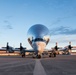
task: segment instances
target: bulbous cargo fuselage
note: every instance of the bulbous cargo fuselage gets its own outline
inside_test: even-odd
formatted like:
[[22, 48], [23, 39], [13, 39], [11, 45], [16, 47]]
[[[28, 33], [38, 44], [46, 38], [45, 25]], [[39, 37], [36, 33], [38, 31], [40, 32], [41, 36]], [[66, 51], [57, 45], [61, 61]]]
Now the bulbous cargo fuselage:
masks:
[[32, 26], [31, 26], [28, 31], [27, 36], [28, 34], [28, 41], [32, 47], [35, 51], [36, 52], [42, 53], [44, 50], [44, 49], [48, 43], [50, 39], [49, 32], [48, 28], [45, 26], [41, 24], [36, 24]]

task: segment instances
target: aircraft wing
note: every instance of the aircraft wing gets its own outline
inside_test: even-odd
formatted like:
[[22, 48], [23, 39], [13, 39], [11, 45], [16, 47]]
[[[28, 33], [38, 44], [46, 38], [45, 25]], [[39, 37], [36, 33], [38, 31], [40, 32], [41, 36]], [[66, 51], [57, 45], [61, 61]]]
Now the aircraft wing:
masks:
[[76, 46], [71, 46], [71, 48], [70, 48], [67, 46], [65, 47], [57, 50], [61, 51], [65, 51], [72, 50], [76, 50]]
[[[21, 51], [28, 52], [34, 52], [34, 50], [32, 49], [25, 49], [25, 48]], [[20, 51], [20, 48], [16, 48], [12, 51]]]
[[[20, 48], [16, 48], [14, 49], [9, 49], [8, 51], [10, 52], [14, 51], [13, 52], [17, 51], [20, 52]], [[23, 51], [26, 52], [34, 52], [34, 50], [32, 49], [28, 49], [24, 48]], [[5, 48], [7, 47], [2, 47], [0, 50], [1, 51], [6, 51], [8, 50]]]
[[6, 51], [6, 49], [2, 49], [1, 47], [0, 51]]
[[74, 48], [76, 48], [76, 46], [71, 46]]
[[65, 51], [69, 49], [65, 47], [66, 48], [62, 48], [58, 50], [60, 51]]
[[34, 50], [28, 49], [30, 50], [25, 50], [25, 52], [36, 52]]

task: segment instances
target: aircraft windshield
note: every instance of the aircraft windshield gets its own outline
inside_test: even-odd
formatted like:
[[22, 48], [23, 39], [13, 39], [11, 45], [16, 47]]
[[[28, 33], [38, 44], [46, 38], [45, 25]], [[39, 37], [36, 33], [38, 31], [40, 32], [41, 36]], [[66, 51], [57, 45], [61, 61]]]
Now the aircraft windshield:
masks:
[[31, 41], [37, 42], [35, 41], [46, 41], [41, 38], [37, 38]]

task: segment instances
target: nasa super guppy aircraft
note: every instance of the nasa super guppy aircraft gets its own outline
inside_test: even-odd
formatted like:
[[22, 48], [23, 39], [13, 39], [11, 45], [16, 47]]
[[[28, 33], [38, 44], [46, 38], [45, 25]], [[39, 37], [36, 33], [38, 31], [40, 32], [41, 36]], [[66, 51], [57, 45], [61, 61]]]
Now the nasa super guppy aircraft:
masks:
[[33, 49], [36, 55], [36, 57], [41, 58], [41, 57], [44, 52], [46, 46], [49, 42], [50, 40], [49, 29], [45, 26], [41, 24], [37, 24], [35, 25], [34, 25], [31, 27], [30, 28], [28, 31], [27, 36], [28, 34], [28, 41], [31, 46]]
[[[31, 50], [27, 50], [22, 47], [22, 44], [20, 44], [20, 48], [11, 49], [13, 48], [10, 49], [9, 45], [8, 47], [8, 42], [7, 45], [6, 50], [9, 52], [20, 51], [20, 52], [23, 58], [25, 56], [25, 52], [33, 52], [33, 57], [41, 58], [42, 55], [44, 55], [44, 50], [46, 53], [45, 48], [47, 44], [48, 44], [50, 40], [49, 29], [45, 26], [41, 24], [36, 24], [32, 26], [31, 26], [28, 31], [27, 34], [28, 38], [27, 39], [29, 43], [33, 49]], [[50, 51], [47, 51], [49, 56], [50, 58], [51, 56], [51, 55]], [[56, 56], [55, 52], [54, 55], [55, 56]], [[9, 50], [8, 48], [9, 46]], [[1, 50], [2, 50], [2, 49], [1, 48]]]

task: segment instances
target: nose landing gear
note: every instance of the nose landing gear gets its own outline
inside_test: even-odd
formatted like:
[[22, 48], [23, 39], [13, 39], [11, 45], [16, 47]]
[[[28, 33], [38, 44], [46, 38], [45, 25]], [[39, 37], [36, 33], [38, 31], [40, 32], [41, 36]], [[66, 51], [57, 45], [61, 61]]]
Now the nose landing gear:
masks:
[[35, 53], [33, 54], [33, 58], [37, 58], [40, 59], [41, 58], [41, 54]]
[[40, 60], [41, 57], [40, 53], [39, 56], [37, 53], [36, 58], [39, 58]]

